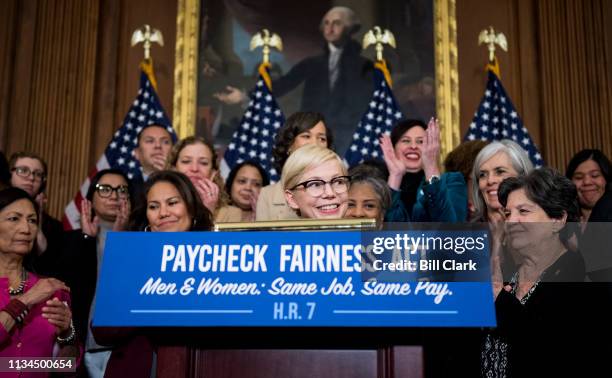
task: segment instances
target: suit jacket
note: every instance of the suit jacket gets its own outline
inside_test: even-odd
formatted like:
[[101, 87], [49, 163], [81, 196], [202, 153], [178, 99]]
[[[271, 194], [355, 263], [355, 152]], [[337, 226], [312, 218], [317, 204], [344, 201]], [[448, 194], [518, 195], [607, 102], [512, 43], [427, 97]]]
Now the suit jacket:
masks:
[[258, 199], [256, 209], [256, 221], [267, 221], [280, 220], [299, 219], [295, 211], [288, 206], [285, 199], [281, 183], [277, 181], [277, 183], [269, 185], [261, 189]]
[[338, 64], [339, 70], [338, 77], [333, 89], [330, 89], [329, 72], [329, 50], [326, 45], [322, 55], [307, 58], [296, 64], [287, 74], [273, 82], [273, 91], [276, 96], [281, 96], [303, 83], [304, 87], [301, 100], [301, 111], [315, 111], [323, 114], [326, 121], [326, 126], [332, 130], [336, 141], [336, 149], [341, 155], [347, 149], [352, 140], [352, 136], [363, 114], [366, 110], [370, 98], [373, 92], [373, 66], [372, 62], [361, 56], [361, 47], [355, 40], [349, 40], [343, 48]]

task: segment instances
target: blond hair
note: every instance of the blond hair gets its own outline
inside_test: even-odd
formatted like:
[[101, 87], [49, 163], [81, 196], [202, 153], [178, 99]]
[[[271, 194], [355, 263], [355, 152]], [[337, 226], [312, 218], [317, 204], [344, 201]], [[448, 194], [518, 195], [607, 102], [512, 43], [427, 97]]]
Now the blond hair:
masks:
[[339, 165], [343, 175], [348, 175], [346, 167], [340, 157], [330, 149], [312, 144], [308, 144], [299, 148], [292, 153], [286, 161], [282, 171], [281, 180], [281, 184], [284, 190], [289, 190], [299, 183], [302, 177], [303, 173], [307, 170], [333, 160], [337, 161]]

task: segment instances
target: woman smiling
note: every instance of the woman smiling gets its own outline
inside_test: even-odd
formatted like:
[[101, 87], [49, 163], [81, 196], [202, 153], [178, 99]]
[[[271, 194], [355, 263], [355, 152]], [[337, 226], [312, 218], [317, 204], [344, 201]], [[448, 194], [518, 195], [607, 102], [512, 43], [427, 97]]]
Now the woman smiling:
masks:
[[281, 179], [282, 185], [285, 191], [285, 197], [288, 205], [302, 218], [328, 219], [339, 219], [344, 217], [348, 207], [348, 192], [351, 181], [346, 168], [337, 154], [326, 148], [314, 145], [307, 145], [299, 148], [290, 155], [284, 166]]
[[[212, 217], [210, 211], [204, 206], [196, 189], [188, 177], [181, 173], [174, 171], [159, 171], [150, 176], [143, 189], [146, 200], [139, 204], [132, 214], [130, 221], [130, 229], [134, 231], [166, 232], [207, 231], [212, 228]], [[97, 343], [104, 345], [114, 345], [113, 350], [105, 372], [105, 376], [112, 377], [150, 377], [155, 364], [153, 356], [155, 348], [148, 335], [137, 328], [120, 328], [110, 327], [93, 329]]]

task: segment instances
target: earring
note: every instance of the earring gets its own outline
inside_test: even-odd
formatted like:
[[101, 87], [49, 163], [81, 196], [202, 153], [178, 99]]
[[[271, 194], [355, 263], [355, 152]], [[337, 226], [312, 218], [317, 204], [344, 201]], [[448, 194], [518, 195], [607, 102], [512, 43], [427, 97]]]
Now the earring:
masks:
[[197, 222], [195, 218], [193, 218], [192, 224], [192, 228], [194, 228], [196, 226]]
[[150, 232], [151, 228], [150, 229], [150, 225], [146, 225], [144, 229], [144, 232]]

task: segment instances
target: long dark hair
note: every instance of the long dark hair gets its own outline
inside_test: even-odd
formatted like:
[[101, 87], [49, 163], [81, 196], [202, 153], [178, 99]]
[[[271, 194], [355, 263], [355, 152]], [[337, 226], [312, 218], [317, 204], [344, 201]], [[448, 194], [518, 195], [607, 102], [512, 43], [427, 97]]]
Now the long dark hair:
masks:
[[231, 193], [234, 181], [238, 172], [239, 172], [242, 167], [246, 166], [250, 166], [256, 169], [259, 173], [262, 178], [262, 187], [268, 185], [270, 181], [268, 176], [264, 169], [261, 166], [261, 165], [254, 161], [246, 161], [237, 165], [232, 169], [228, 175], [226, 180], [225, 189], [231, 200]]
[[159, 182], [166, 182], [174, 186], [183, 200], [190, 216], [194, 219], [194, 222], [188, 231], [207, 231], [212, 229], [213, 225], [212, 213], [204, 206], [195, 188], [187, 176], [177, 171], [164, 170], [153, 173], [146, 182], [143, 190], [144, 196], [144, 200], [139, 202], [130, 217], [129, 229], [133, 231], [143, 231], [148, 224], [147, 214], [147, 203], [146, 198], [149, 192], [154, 185]]
[[578, 166], [584, 162], [592, 159], [599, 167], [606, 181], [606, 189], [610, 188], [612, 181], [612, 170], [611, 163], [607, 156], [600, 150], [596, 149], [583, 149], [573, 156], [568, 164], [566, 171], [566, 177], [571, 180]]

